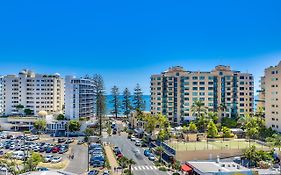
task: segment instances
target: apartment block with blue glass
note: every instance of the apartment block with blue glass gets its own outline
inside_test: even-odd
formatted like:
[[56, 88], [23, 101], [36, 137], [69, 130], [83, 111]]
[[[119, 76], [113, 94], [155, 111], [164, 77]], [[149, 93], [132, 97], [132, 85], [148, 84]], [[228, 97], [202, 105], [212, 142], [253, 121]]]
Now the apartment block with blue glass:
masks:
[[[195, 119], [193, 112], [191, 110], [192, 104], [199, 99], [207, 107], [208, 111], [216, 111], [221, 112], [221, 116], [226, 117], [238, 117], [247, 113], [252, 113], [254, 106], [254, 82], [253, 75], [249, 73], [243, 73], [239, 71], [231, 70], [230, 66], [218, 65], [211, 71], [188, 71], [179, 66], [172, 67], [160, 74], [152, 75], [151, 78], [151, 114], [161, 113], [167, 116], [169, 120], [172, 124], [177, 125]], [[224, 106], [224, 110], [219, 110], [221, 106]]]

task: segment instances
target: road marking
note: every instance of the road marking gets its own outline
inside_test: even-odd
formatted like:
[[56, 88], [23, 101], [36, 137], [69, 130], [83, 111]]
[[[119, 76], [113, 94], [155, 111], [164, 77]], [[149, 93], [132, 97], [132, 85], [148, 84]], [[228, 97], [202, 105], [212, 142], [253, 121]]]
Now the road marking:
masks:
[[155, 166], [151, 167], [156, 170], [158, 168]]

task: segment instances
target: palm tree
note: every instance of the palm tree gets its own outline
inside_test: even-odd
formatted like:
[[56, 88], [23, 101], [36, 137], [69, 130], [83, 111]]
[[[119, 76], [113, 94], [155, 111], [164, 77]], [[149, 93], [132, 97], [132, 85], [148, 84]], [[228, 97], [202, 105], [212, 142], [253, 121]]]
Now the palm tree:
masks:
[[130, 175], [132, 174], [132, 170], [130, 169], [132, 169], [132, 165], [135, 165], [136, 164], [134, 160], [132, 159], [128, 159], [127, 162], [127, 164], [129, 168]]
[[[223, 103], [221, 103], [218, 108], [219, 114], [219, 121], [221, 121], [222, 117], [226, 117], [224, 111], [225, 113], [225, 111], [227, 108], [225, 104]], [[222, 116], [222, 114], [223, 114], [223, 115]]]
[[164, 152], [164, 148], [161, 146], [159, 146], [155, 148], [155, 152], [156, 151], [159, 153], [160, 157], [159, 158], [159, 162], [163, 161], [162, 160], [162, 153]]
[[213, 120], [214, 123], [217, 123], [218, 121], [218, 116], [217, 112], [208, 112], [207, 117], [208, 120], [210, 120], [208, 121]]
[[191, 110], [196, 117], [199, 118], [202, 114], [203, 113], [207, 112], [206, 111], [206, 107], [205, 107], [203, 102], [198, 100], [194, 102], [191, 108]]
[[272, 137], [268, 137], [266, 140], [266, 142], [268, 142], [271, 146], [275, 147], [279, 147], [278, 148], [280, 152], [281, 144], [281, 135], [279, 134], [273, 134]]

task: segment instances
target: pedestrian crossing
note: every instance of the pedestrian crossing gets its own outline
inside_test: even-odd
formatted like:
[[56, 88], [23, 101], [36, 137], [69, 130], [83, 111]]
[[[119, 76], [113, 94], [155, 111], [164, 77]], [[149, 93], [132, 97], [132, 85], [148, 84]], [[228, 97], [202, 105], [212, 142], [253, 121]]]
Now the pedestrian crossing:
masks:
[[152, 170], [157, 170], [157, 168], [158, 167], [154, 166], [141, 165], [137, 166], [133, 166], [132, 169], [133, 171], [137, 171]]

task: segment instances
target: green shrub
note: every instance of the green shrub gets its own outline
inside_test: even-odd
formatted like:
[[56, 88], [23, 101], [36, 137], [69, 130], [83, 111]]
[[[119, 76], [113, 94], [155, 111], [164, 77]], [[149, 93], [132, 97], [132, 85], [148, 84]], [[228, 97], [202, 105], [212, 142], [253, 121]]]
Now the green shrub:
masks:
[[156, 162], [153, 164], [157, 167], [161, 166], [161, 163], [160, 162]]
[[166, 167], [159, 167], [159, 170], [162, 171], [167, 171]]

